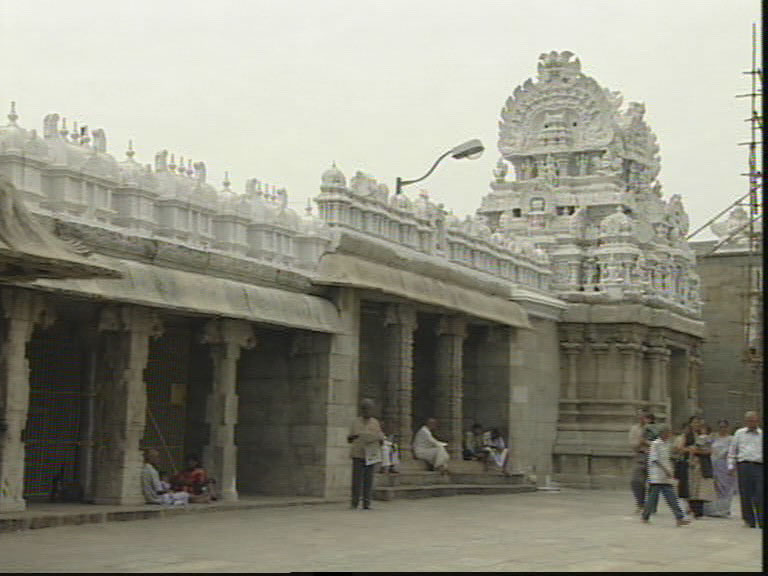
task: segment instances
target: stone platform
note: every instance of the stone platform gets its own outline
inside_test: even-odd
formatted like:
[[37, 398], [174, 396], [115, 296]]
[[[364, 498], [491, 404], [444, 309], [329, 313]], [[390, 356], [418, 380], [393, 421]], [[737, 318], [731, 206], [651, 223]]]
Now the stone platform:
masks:
[[193, 504], [182, 506], [141, 505], [131, 506], [109, 505], [99, 505], [83, 503], [29, 503], [25, 511], [0, 513], [0, 534], [30, 529], [121, 521], [166, 518], [198, 513], [236, 511], [266, 508], [300, 506], [347, 502], [348, 498], [338, 499], [330, 499], [311, 497], [249, 496], [234, 502], [215, 502], [208, 504]]
[[377, 474], [374, 495], [374, 500], [384, 500], [425, 498], [437, 496], [451, 496], [469, 494], [504, 494], [536, 491], [537, 487], [526, 479], [523, 474], [514, 474], [506, 475], [495, 469], [485, 471], [479, 462], [463, 461], [450, 464], [448, 474], [426, 470], [426, 466], [419, 462], [407, 462], [401, 465], [399, 474]]

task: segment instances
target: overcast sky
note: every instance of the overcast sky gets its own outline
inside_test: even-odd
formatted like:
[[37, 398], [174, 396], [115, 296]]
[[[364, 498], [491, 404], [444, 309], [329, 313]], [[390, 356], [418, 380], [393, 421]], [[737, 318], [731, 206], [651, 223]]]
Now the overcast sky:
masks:
[[250, 177], [287, 188], [291, 207], [301, 210], [318, 191], [320, 175], [334, 160], [349, 179], [359, 169], [394, 188], [395, 177], [418, 178], [440, 153], [471, 137], [481, 138], [487, 150], [479, 160], [447, 160], [423, 185], [433, 199], [462, 216], [475, 210], [486, 193], [497, 158], [497, 124], [503, 104], [516, 86], [535, 74], [540, 52], [571, 50], [582, 62], [582, 71], [629, 101], [645, 102], [647, 120], [659, 139], [662, 163], [660, 178], [665, 196], [680, 192], [695, 227], [746, 192], [747, 149], [736, 144], [748, 140], [749, 101], [734, 96], [749, 91], [751, 24], [760, 20], [758, 0], [549, 0], [545, 1], [435, 0], [239, 0], [164, 0], [0, 0], [0, 106], [16, 100], [21, 126], [41, 130], [43, 116], [50, 112], [106, 131], [109, 152], [122, 161], [128, 140], [133, 139], [137, 161], [149, 164], [160, 149], [207, 163], [210, 182], [219, 187], [226, 169], [238, 193]]

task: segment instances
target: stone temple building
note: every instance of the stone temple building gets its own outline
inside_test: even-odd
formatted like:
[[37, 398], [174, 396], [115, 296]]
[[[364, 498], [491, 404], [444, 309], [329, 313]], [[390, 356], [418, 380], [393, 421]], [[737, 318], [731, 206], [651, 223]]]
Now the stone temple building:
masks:
[[621, 110], [621, 98], [584, 74], [571, 53], [542, 54], [537, 77], [514, 90], [501, 115], [498, 162], [489, 194], [480, 200], [477, 214], [460, 220], [424, 195], [391, 194], [386, 186], [360, 171], [348, 178], [334, 165], [322, 174], [317, 202], [319, 216], [297, 214], [287, 206], [287, 192], [250, 178], [243, 193], [208, 183], [205, 165], [161, 150], [150, 165], [139, 162], [131, 145], [120, 161], [108, 151], [105, 131], [79, 129], [56, 114], [45, 116], [42, 133], [21, 127], [14, 107], [0, 135], [3, 210], [0, 223], [1, 305], [0, 419], [6, 429], [0, 440], [0, 512], [23, 509], [27, 501], [47, 497], [53, 481], [80, 485], [86, 502], [131, 504], [140, 502], [141, 447], [158, 447], [168, 471], [180, 465], [184, 452], [199, 451], [227, 500], [242, 494], [341, 495], [348, 490], [350, 474], [346, 433], [362, 396], [375, 398], [387, 427], [399, 434], [403, 459], [410, 460], [410, 437], [429, 415], [438, 417], [453, 460], [460, 458], [462, 432], [476, 421], [505, 431], [512, 472], [591, 487], [625, 484], [631, 462], [625, 435], [638, 407], [650, 407], [663, 419], [681, 420], [695, 408], [703, 331], [694, 254], [684, 240], [688, 221], [679, 196], [664, 199], [658, 181], [659, 151], [639, 103]]
[[[763, 277], [762, 254], [755, 250], [749, 238], [749, 216], [741, 206], [736, 206], [723, 221], [711, 223], [710, 228], [718, 240], [692, 242], [697, 255], [697, 269], [701, 277], [702, 299], [702, 315], [707, 327], [707, 336], [702, 348], [703, 363], [699, 399], [699, 406], [706, 420], [714, 423], [717, 419], [726, 418], [732, 426], [738, 426], [747, 410], [759, 409], [763, 404]], [[759, 225], [753, 228], [759, 234]]]

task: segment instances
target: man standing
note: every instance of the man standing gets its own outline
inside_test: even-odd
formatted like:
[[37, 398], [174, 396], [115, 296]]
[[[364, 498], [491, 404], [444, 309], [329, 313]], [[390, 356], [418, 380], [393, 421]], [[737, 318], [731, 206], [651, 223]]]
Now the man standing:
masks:
[[449, 455], [446, 449], [447, 443], [438, 440], [432, 435], [438, 426], [438, 421], [434, 418], [428, 418], [424, 426], [419, 429], [414, 437], [412, 445], [414, 456], [418, 459], [426, 461], [432, 468], [439, 471], [443, 474], [448, 474], [447, 463], [449, 459]]
[[372, 416], [374, 404], [371, 399], [366, 398], [361, 401], [360, 408], [360, 416], [352, 423], [347, 440], [351, 444], [350, 453], [352, 460], [352, 467], [351, 508], [356, 510], [362, 494], [363, 509], [370, 509], [373, 490], [374, 474], [374, 465], [382, 460], [381, 455], [381, 444], [385, 438], [378, 420]]
[[648, 452], [648, 472], [649, 488], [642, 515], [643, 522], [648, 523], [650, 515], [656, 511], [659, 493], [663, 494], [668, 505], [675, 515], [677, 526], [688, 525], [690, 521], [684, 519], [684, 515], [678, 503], [674, 488], [673, 472], [668, 443], [671, 433], [668, 426], [662, 426], [659, 430], [659, 438], [651, 442]]
[[650, 443], [646, 435], [646, 430], [648, 423], [648, 416], [645, 410], [640, 409], [637, 414], [637, 422], [631, 426], [629, 433], [629, 443], [630, 447], [635, 454], [630, 486], [636, 502], [636, 513], [641, 513], [644, 507], [646, 498], [645, 496], [646, 490], [648, 459], [648, 447]]
[[728, 454], [728, 470], [732, 475], [736, 469], [737, 474], [742, 516], [746, 526], [763, 528], [763, 486], [764, 488], [762, 429], [758, 427], [758, 417], [755, 411], [747, 411], [744, 418], [745, 427], [740, 428], [734, 433]]

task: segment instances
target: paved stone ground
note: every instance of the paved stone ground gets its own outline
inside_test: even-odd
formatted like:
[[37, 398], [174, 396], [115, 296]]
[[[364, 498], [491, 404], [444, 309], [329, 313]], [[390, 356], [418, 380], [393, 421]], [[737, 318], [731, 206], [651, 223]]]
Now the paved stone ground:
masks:
[[663, 501], [649, 526], [630, 513], [633, 507], [629, 492], [565, 490], [561, 491], [488, 496], [461, 496], [408, 501], [376, 502], [374, 511], [350, 510], [341, 504], [270, 508], [146, 520], [32, 530], [0, 535], [0, 571], [148, 572], [375, 571], [760, 571], [762, 564], [761, 530], [743, 528], [735, 502], [732, 519], [698, 519], [690, 526], [678, 528]]

